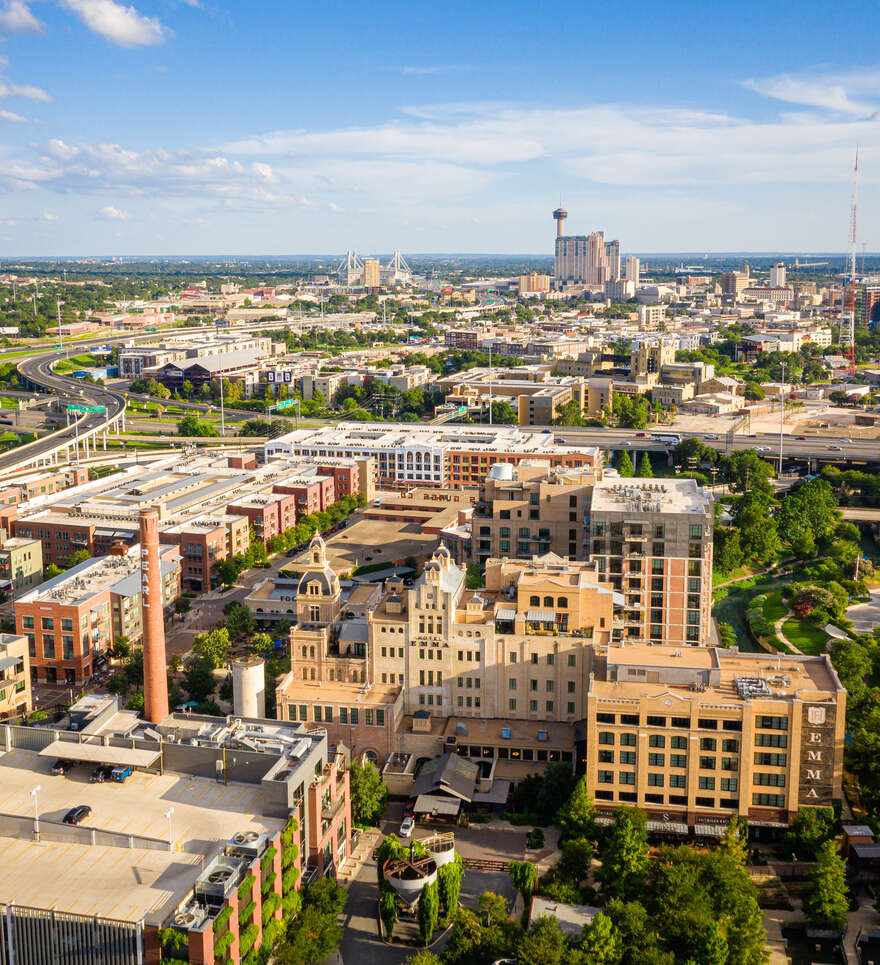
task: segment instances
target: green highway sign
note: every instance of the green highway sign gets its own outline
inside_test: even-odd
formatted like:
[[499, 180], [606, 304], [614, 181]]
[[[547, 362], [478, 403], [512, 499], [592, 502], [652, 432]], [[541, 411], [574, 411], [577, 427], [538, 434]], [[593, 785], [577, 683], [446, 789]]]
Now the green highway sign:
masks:
[[468, 410], [467, 406], [461, 406], [458, 411], [458, 415], [462, 415], [467, 414]]
[[106, 412], [106, 408], [103, 406], [89, 406], [77, 404], [67, 404], [67, 413], [82, 413], [93, 414], [98, 413], [102, 414]]

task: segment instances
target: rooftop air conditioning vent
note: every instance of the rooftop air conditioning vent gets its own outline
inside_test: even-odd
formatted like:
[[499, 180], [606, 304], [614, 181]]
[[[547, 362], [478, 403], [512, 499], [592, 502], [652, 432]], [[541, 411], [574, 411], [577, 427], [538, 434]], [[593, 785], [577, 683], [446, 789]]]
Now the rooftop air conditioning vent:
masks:
[[190, 912], [183, 912], [178, 914], [174, 918], [174, 924], [180, 926], [188, 927], [194, 924], [196, 920], [196, 916]]
[[260, 836], [258, 832], [252, 830], [250, 831], [238, 832], [232, 837], [235, 844], [245, 844], [252, 843], [257, 840]]
[[232, 875], [232, 870], [219, 870], [211, 873], [208, 877], [208, 881], [211, 883], [222, 883], [227, 881]]

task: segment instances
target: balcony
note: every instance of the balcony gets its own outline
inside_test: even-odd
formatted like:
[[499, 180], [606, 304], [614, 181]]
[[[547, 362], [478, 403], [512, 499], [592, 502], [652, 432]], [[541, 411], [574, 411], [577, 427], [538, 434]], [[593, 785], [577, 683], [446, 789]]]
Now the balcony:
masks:
[[332, 800], [322, 806], [322, 821], [326, 823], [328, 827], [339, 813], [345, 802], [345, 796], [341, 795], [334, 800]]

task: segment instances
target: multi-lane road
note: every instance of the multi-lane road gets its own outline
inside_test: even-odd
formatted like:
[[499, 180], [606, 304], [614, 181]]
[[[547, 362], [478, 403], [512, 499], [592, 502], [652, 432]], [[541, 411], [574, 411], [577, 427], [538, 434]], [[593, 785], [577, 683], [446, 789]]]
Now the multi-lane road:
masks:
[[[783, 458], [811, 458], [824, 462], [848, 461], [867, 462], [880, 462], [880, 440], [851, 440], [847, 437], [803, 436], [784, 435], [782, 445]], [[532, 430], [552, 432], [557, 442], [569, 445], [593, 445], [605, 449], [652, 450], [673, 449], [672, 445], [651, 440], [651, 430], [641, 431], [622, 429], [533, 426]], [[677, 435], [682, 439], [696, 438], [719, 451], [755, 449], [768, 459], [779, 459], [780, 434], [730, 435], [724, 433], [692, 432], [669, 429], [653, 431]]]

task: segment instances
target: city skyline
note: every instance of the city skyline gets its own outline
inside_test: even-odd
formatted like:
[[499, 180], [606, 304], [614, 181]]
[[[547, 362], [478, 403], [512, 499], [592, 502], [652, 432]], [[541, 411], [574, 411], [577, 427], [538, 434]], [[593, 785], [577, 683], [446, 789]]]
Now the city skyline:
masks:
[[[4, 136], [0, 170], [5, 207], [0, 223], [0, 256], [297, 253], [344, 250], [497, 253], [552, 252], [553, 227], [547, 213], [562, 195], [571, 235], [603, 230], [627, 252], [845, 251], [853, 153], [860, 144], [860, 224], [874, 221], [880, 137], [877, 63], [873, 33], [848, 28], [850, 2], [831, 23], [816, 3], [802, 9], [795, 24], [755, 3], [734, 11], [711, 3], [696, 13], [679, 3], [658, 10], [640, 2], [616, 11], [554, 4], [554, 16], [537, 22], [523, 3], [505, 7], [505, 16], [452, 3], [441, 22], [427, 12], [393, 4], [382, 17], [344, 3], [330, 4], [313, 20], [276, 2], [254, 9], [240, 2], [69, 0], [54, 3], [7, 0], [0, 4], [0, 122]], [[839, 39], [847, 41], [847, 64], [827, 62]], [[870, 250], [877, 246], [868, 226], [858, 233]], [[704, 33], [706, 44], [694, 45], [693, 30]]]

